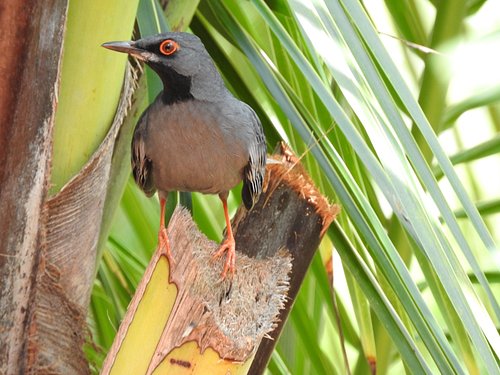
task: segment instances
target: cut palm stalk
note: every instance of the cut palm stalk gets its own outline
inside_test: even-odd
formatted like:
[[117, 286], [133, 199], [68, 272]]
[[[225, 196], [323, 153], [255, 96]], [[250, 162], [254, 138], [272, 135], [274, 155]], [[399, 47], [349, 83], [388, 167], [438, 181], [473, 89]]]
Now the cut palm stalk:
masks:
[[157, 249], [135, 294], [104, 364], [102, 374], [151, 374], [170, 373], [195, 374], [220, 373], [247, 374], [257, 353], [259, 363], [266, 363], [276, 342], [262, 338], [278, 335], [284, 322], [315, 251], [325, 231], [338, 212], [338, 206], [331, 206], [319, 193], [296, 159], [286, 147], [282, 146], [280, 155], [275, 157], [279, 162], [268, 165], [266, 191], [250, 213], [241, 207], [237, 213], [233, 223], [237, 247], [236, 273], [232, 278], [220, 279], [224, 258], [212, 262], [212, 254], [217, 251], [219, 245], [200, 234], [187, 210], [177, 208], [168, 227], [172, 259]]

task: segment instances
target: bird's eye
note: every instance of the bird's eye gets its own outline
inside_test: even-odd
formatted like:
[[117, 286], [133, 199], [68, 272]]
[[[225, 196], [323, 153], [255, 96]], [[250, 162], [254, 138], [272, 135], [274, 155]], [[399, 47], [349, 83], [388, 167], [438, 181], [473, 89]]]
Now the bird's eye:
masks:
[[159, 49], [161, 53], [167, 56], [171, 55], [177, 51], [179, 47], [178, 43], [173, 40], [169, 39], [167, 39], [161, 43]]

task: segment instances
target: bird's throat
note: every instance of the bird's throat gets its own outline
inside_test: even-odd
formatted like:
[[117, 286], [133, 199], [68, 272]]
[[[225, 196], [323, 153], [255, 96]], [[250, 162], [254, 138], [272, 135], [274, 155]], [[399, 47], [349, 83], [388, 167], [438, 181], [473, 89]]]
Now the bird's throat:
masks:
[[173, 70], [169, 69], [159, 72], [158, 70], [156, 71], [160, 77], [163, 83], [163, 87], [162, 100], [164, 104], [171, 104], [176, 102], [185, 101], [189, 100], [194, 98], [190, 92], [191, 86], [191, 78], [181, 75]]

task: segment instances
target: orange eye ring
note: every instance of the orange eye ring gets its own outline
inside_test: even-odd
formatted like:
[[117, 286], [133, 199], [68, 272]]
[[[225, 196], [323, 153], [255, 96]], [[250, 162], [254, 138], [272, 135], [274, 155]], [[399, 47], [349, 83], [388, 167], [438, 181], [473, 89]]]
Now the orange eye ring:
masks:
[[165, 55], [168, 56], [173, 54], [178, 50], [179, 46], [177, 42], [171, 39], [167, 39], [162, 42], [159, 47], [160, 52]]

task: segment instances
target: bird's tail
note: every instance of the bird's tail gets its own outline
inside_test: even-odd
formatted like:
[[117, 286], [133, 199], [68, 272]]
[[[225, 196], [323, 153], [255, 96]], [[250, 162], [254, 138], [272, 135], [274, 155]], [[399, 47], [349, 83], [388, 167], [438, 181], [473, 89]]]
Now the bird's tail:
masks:
[[249, 165], [245, 168], [244, 173], [242, 192], [242, 200], [245, 206], [248, 210], [252, 209], [255, 204], [259, 199], [260, 195], [262, 191], [263, 182], [263, 178], [262, 174], [257, 172]]

